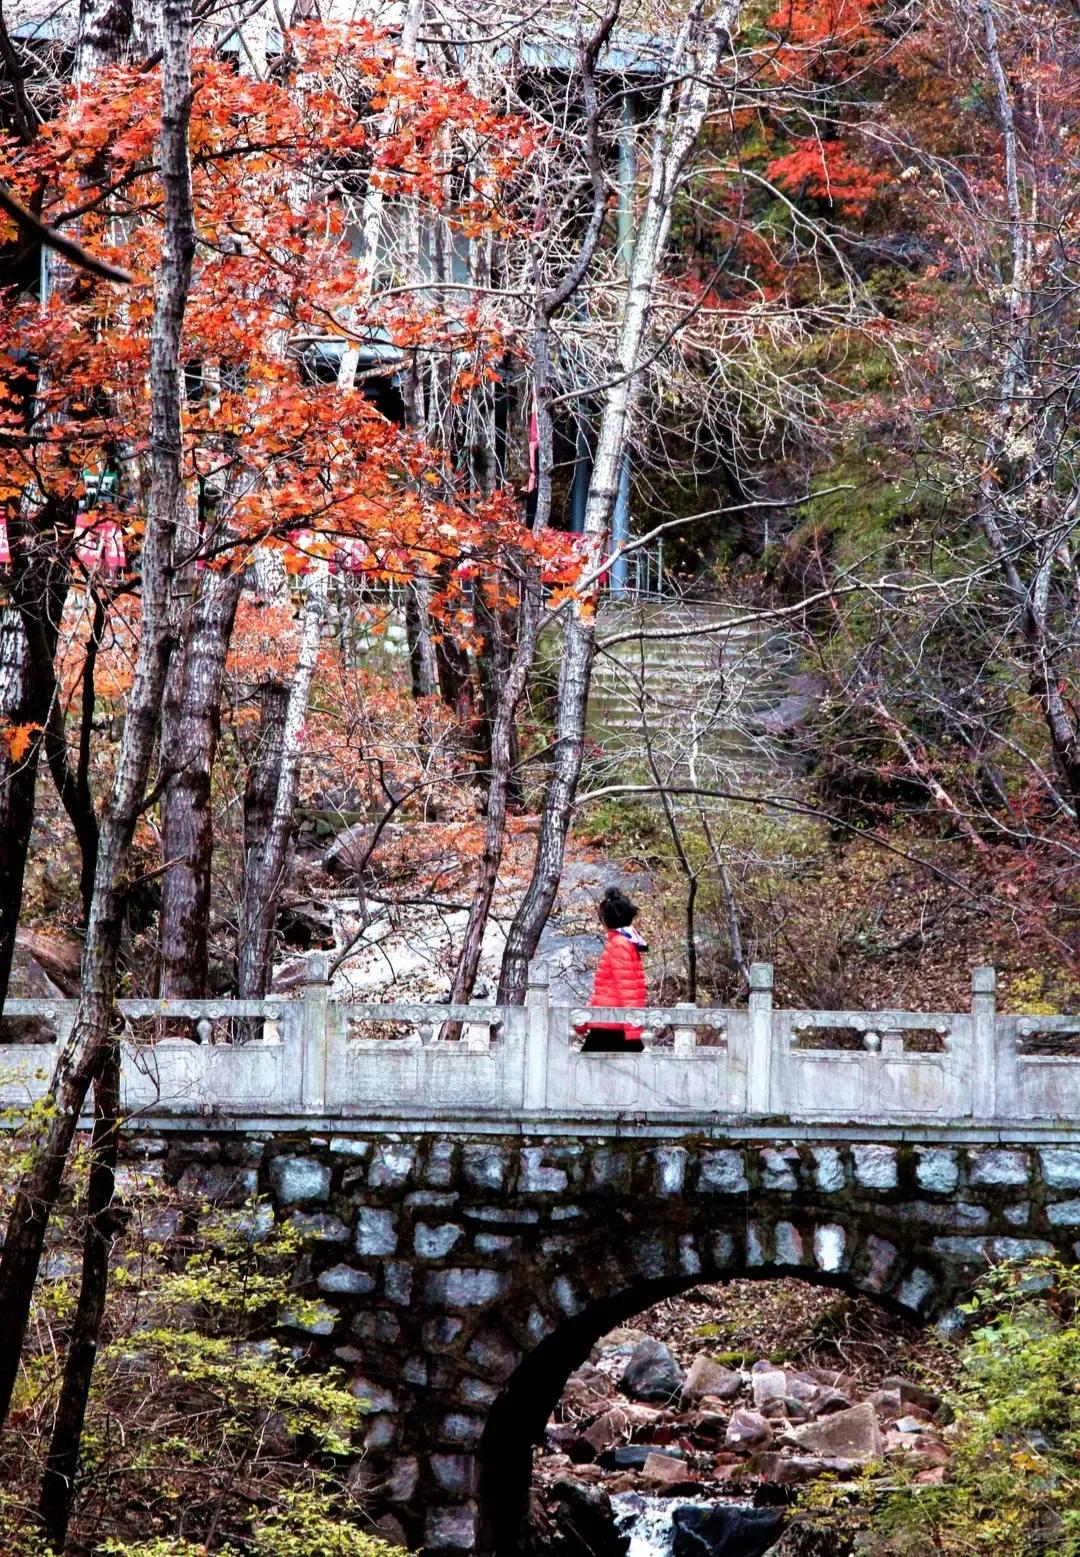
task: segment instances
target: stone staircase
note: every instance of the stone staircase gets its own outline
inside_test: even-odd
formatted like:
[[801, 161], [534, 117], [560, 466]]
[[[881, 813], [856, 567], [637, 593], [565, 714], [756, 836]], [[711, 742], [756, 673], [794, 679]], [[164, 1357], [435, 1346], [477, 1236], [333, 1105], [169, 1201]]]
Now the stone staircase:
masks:
[[793, 649], [778, 635], [745, 625], [724, 632], [722, 623], [736, 613], [729, 604], [675, 599], [658, 602], [607, 599], [598, 615], [598, 640], [616, 634], [664, 629], [680, 636], [630, 639], [596, 655], [586, 731], [621, 766], [644, 767], [646, 746], [649, 742], [663, 769], [682, 774], [695, 765], [699, 781], [733, 778], [774, 765], [769, 753], [768, 713], [783, 698], [785, 670]]

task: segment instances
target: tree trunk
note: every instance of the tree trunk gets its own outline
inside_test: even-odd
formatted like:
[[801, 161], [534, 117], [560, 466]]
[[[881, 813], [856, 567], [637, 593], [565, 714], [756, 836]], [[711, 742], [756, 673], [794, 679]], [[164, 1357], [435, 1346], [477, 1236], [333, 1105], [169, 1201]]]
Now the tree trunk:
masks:
[[84, 1421], [107, 1294], [110, 1250], [121, 1223], [113, 1206], [119, 1130], [120, 1065], [117, 1047], [112, 1046], [94, 1086], [95, 1112], [86, 1203], [80, 1291], [67, 1352], [63, 1380], [39, 1496], [39, 1515], [47, 1543], [55, 1553], [63, 1553], [72, 1504]]
[[59, 1192], [67, 1157], [88, 1089], [114, 1052], [113, 1021], [117, 965], [127, 892], [131, 840], [142, 808], [156, 739], [172, 637], [169, 586], [172, 538], [183, 521], [184, 507], [182, 456], [180, 340], [195, 244], [188, 149], [191, 96], [190, 55], [190, 0], [162, 0], [163, 36], [161, 179], [164, 189], [164, 245], [156, 283], [150, 370], [151, 427], [150, 438], [151, 491], [143, 547], [140, 640], [113, 789], [103, 816], [93, 902], [83, 954], [80, 1003], [73, 1031], [59, 1058], [50, 1089], [51, 1112], [40, 1133], [32, 1161], [17, 1190], [8, 1221], [0, 1266], [0, 1425], [6, 1419], [17, 1374], [46, 1229]]
[[[738, 0], [725, 0], [707, 17], [705, 0], [694, 0], [679, 31], [656, 113], [652, 137], [650, 186], [639, 221], [620, 322], [616, 372], [605, 393], [586, 507], [583, 551], [586, 582], [599, 573], [633, 419], [640, 396], [642, 363], [653, 290], [667, 242], [674, 202], [686, 163], [704, 122], [719, 61], [738, 17]], [[508, 933], [497, 996], [499, 1004], [524, 1003], [529, 965], [555, 901], [583, 758], [586, 710], [595, 648], [595, 586], [577, 601], [566, 623], [560, 673], [552, 767], [545, 798], [532, 877]]]
[[[253, 798], [254, 810], [261, 809], [267, 820], [249, 849], [245, 838], [244, 878], [237, 949], [238, 991], [241, 998], [260, 998], [268, 988], [277, 910], [291, 842], [299, 778], [304, 725], [321, 638], [326, 598], [326, 572], [321, 570], [311, 580], [301, 618], [300, 639], [295, 670], [284, 713], [275, 783], [269, 766], [258, 781], [267, 785], [267, 793]], [[245, 803], [245, 826], [247, 830], [247, 807]]]
[[[35, 812], [36, 784], [41, 753], [48, 745], [48, 731], [57, 714], [53, 662], [69, 576], [65, 559], [43, 556], [43, 543], [36, 537], [17, 536], [9, 589], [10, 604], [0, 611], [0, 728], [10, 733], [0, 741], [0, 1011], [6, 999], [22, 901], [26, 865]], [[49, 524], [55, 522], [55, 515], [49, 507]], [[28, 546], [30, 557], [21, 555]]]
[[182, 664], [174, 667], [173, 687], [163, 710], [162, 747], [169, 776], [162, 798], [161, 846], [164, 872], [159, 927], [160, 953], [160, 994], [162, 998], [197, 998], [206, 994], [208, 970], [208, 928], [210, 917], [213, 849], [212, 776], [220, 730], [220, 701], [225, 662], [242, 583], [242, 573], [210, 571], [201, 575], [201, 588], [185, 630], [186, 648]]
[[257, 878], [257, 869], [269, 835], [280, 776], [289, 696], [288, 688], [280, 682], [267, 681], [260, 688], [260, 719], [256, 748], [249, 769], [243, 809], [244, 869], [238, 942], [238, 988], [242, 994], [262, 995], [265, 991], [265, 972], [270, 960], [269, 948], [258, 943], [262, 887]]

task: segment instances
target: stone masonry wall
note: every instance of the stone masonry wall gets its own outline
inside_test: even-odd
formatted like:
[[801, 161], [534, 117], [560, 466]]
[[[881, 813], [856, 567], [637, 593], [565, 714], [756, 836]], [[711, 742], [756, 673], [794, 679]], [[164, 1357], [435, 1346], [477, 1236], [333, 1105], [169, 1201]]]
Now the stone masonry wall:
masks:
[[391, 1514], [410, 1545], [430, 1553], [511, 1553], [527, 1490], [530, 1450], [566, 1380], [599, 1335], [665, 1295], [731, 1275], [795, 1275], [862, 1292], [923, 1319], [950, 1319], [959, 1294], [987, 1260], [1049, 1252], [1080, 1258], [1080, 1145], [1045, 1148], [827, 1143], [786, 1146], [689, 1138], [673, 1141], [365, 1134], [246, 1136], [183, 1132], [127, 1136], [121, 1191], [148, 1180], [170, 1189], [151, 1234], [165, 1241], [209, 1205], [237, 1210], [255, 1195], [303, 1234], [296, 1287], [321, 1301], [320, 1319], [296, 1336], [317, 1359], [345, 1364], [370, 1408], [361, 1467], [375, 1513]]

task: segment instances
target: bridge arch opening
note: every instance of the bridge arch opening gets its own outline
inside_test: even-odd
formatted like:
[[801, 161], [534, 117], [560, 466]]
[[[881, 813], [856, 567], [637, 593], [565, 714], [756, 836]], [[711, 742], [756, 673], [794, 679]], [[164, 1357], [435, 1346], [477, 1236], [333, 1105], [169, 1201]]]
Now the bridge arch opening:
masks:
[[[902, 1321], [904, 1334], [913, 1335], [926, 1319], [891, 1296], [872, 1291], [851, 1271], [827, 1272], [766, 1266], [737, 1268], [721, 1273], [684, 1272], [636, 1278], [620, 1288], [585, 1301], [577, 1312], [561, 1314], [551, 1329], [521, 1360], [490, 1407], [478, 1452], [478, 1551], [489, 1557], [520, 1557], [534, 1476], [534, 1454], [573, 1374], [587, 1362], [602, 1337], [636, 1319], [647, 1332], [649, 1311], [668, 1299], [725, 1288], [731, 1284], [763, 1288], [780, 1283], [787, 1289], [800, 1285], [826, 1290], [830, 1296], [859, 1300]], [[701, 1350], [709, 1349], [703, 1337]]]

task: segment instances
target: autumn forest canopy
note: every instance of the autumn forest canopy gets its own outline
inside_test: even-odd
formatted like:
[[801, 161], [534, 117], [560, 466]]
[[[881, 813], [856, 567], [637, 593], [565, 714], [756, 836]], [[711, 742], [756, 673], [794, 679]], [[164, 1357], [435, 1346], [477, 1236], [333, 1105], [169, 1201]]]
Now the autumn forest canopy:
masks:
[[[10, 1210], [0, 1276], [0, 1330], [24, 1336], [46, 1230], [84, 1102], [116, 1118], [117, 997], [261, 997], [294, 987], [317, 950], [343, 994], [520, 1004], [538, 951], [591, 944], [595, 908], [580, 883], [625, 878], [646, 894], [655, 998], [741, 1004], [752, 960], [774, 960], [782, 1004], [962, 1009], [970, 963], [997, 962], [1014, 1010], [1058, 1011], [1076, 1002], [1080, 840], [1080, 486], [1076, 414], [1080, 375], [1080, 23], [1069, 6], [971, 1], [627, 0], [521, 9], [455, 0], [230, 5], [218, 0], [6, 0], [0, 7], [0, 997], [77, 996], [80, 1012]], [[80, 1436], [63, 1398], [39, 1511], [52, 1550], [65, 1550]], [[8, 1017], [2, 1042], [42, 1040], [32, 1020]], [[0, 1417], [15, 1389], [16, 1357], [0, 1366]]]

